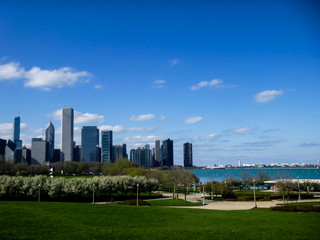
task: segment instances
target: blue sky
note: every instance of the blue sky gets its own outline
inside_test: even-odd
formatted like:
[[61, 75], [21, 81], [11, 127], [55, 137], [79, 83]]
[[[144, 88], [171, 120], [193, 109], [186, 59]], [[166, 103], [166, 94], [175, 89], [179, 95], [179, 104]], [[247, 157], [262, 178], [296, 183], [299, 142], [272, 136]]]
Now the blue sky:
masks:
[[302, 162], [315, 163], [320, 157], [320, 137], [319, 133], [320, 107], [320, 4], [316, 1], [92, 1], [55, 1], [49, 4], [38, 1], [8, 1], [0, 7], [0, 87], [1, 91], [0, 138], [12, 138], [12, 123], [15, 116], [20, 115], [22, 124], [21, 139], [29, 146], [31, 137], [41, 136], [50, 119], [56, 127], [56, 146], [60, 145], [60, 120], [59, 110], [63, 107], [75, 108], [75, 140], [81, 145], [80, 132], [81, 127], [95, 125], [102, 129], [114, 129], [114, 144], [127, 143], [128, 148], [153, 144], [155, 139], [174, 139], [175, 164], [182, 164], [182, 144], [187, 141], [193, 143], [194, 165], [236, 164], [239, 158], [243, 163]]

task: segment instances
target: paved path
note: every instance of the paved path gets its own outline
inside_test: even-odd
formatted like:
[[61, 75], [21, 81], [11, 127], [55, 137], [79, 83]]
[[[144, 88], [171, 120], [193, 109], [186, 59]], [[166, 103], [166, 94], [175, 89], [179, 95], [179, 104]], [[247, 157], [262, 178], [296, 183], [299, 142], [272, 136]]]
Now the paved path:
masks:
[[[252, 201], [248, 202], [244, 201], [217, 201], [205, 200], [205, 204], [207, 204], [208, 205], [200, 206], [180, 206], [175, 208], [191, 208], [200, 209], [219, 210], [246, 210], [254, 208], [254, 202]], [[260, 208], [269, 208], [278, 204], [284, 203], [282, 202], [284, 201], [274, 200], [272, 201], [257, 201], [257, 207]], [[187, 201], [194, 202], [202, 202], [201, 195], [202, 194], [197, 194], [195, 195], [187, 195]], [[301, 200], [298, 202], [312, 202], [319, 201], [320, 203], [319, 199], [312, 199], [310, 200]], [[169, 196], [172, 197], [172, 194], [168, 193], [161, 193], [165, 196]], [[179, 194], [179, 199], [184, 199], [184, 195], [183, 194]], [[292, 201], [295, 202], [297, 201]]]

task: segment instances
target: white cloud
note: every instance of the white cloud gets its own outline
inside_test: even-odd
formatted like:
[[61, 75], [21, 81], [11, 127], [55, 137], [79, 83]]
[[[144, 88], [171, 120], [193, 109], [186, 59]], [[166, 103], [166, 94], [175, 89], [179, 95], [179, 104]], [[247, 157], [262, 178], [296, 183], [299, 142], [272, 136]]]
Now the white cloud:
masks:
[[[77, 124], [82, 124], [86, 123], [95, 122], [102, 123], [104, 120], [104, 116], [102, 115], [97, 114], [93, 113], [83, 113], [76, 111], [74, 111], [74, 123]], [[50, 118], [51, 118], [54, 120], [61, 120], [62, 113], [62, 109], [60, 109], [46, 116]]]
[[123, 126], [119, 125], [112, 126], [110, 125], [103, 125], [98, 127], [100, 131], [107, 130], [111, 130], [111, 131], [119, 133], [120, 132], [124, 132], [125, 130], [125, 128]]
[[146, 128], [140, 127], [130, 127], [132, 128], [127, 128], [127, 131], [132, 132], [151, 132], [155, 130], [155, 128], [153, 127]]
[[[0, 124], [0, 135], [4, 135], [11, 134], [13, 135], [13, 123], [2, 123], [4, 124]], [[20, 130], [21, 132], [26, 131], [29, 129], [29, 128], [26, 123], [21, 123], [20, 126]], [[11, 138], [14, 136], [9, 137]]]
[[138, 135], [139, 136], [130, 137], [126, 137], [124, 138], [124, 142], [133, 143], [149, 143], [153, 142], [157, 139], [161, 139], [160, 137], [153, 135], [146, 136], [142, 136]]
[[166, 120], [166, 117], [164, 116], [162, 116], [158, 119], [161, 121]]
[[196, 116], [198, 117], [194, 117], [186, 118], [184, 121], [184, 123], [189, 124], [194, 124], [198, 122], [203, 120], [204, 119], [200, 116]]
[[167, 82], [164, 80], [156, 80], [153, 82], [153, 86], [151, 87], [156, 88], [163, 88], [165, 83]]
[[29, 87], [38, 88], [45, 90], [51, 90], [51, 88], [60, 88], [73, 85], [76, 82], [82, 80], [86, 80], [91, 77], [91, 74], [86, 71], [78, 72], [74, 71], [71, 67], [63, 67], [59, 69], [49, 70], [42, 70], [38, 67], [34, 67], [29, 71], [24, 74], [24, 75], [27, 80], [23, 86]]
[[95, 89], [99, 89], [103, 87], [102, 85], [94, 85], [94, 87]]
[[257, 94], [254, 96], [255, 102], [262, 103], [266, 103], [273, 100], [278, 96], [279, 96], [283, 94], [283, 91], [279, 90], [267, 90], [262, 92], [261, 92]]
[[23, 77], [24, 71], [24, 69], [20, 67], [20, 64], [16, 62], [11, 62], [6, 64], [0, 65], [0, 81], [3, 80], [8, 80], [12, 79], [19, 78]]
[[155, 116], [154, 114], [147, 114], [143, 115], [133, 116], [128, 120], [133, 121], [144, 121], [153, 119]]
[[173, 66], [177, 65], [179, 63], [178, 59], [170, 59], [169, 62], [170, 65]]
[[193, 138], [193, 140], [211, 140], [218, 137], [218, 135], [216, 134], [210, 134], [206, 136], [198, 136]]
[[194, 90], [199, 90], [200, 88], [207, 87], [216, 87], [220, 85], [220, 84], [224, 82], [223, 81], [218, 79], [214, 79], [210, 81], [204, 81], [200, 82], [196, 85], [193, 85], [191, 88], [191, 90], [196, 91]]
[[257, 129], [253, 128], [235, 128], [231, 130], [233, 133], [240, 134], [251, 133], [255, 131]]

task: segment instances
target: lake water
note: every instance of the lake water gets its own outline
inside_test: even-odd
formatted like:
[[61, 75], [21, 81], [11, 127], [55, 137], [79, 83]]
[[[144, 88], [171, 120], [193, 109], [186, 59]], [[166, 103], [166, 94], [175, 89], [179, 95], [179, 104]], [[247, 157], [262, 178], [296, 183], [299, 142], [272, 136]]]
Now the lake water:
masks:
[[320, 169], [314, 168], [234, 168], [230, 169], [209, 169], [189, 170], [193, 173], [199, 178], [200, 178], [200, 182], [204, 182], [211, 181], [212, 176], [213, 180], [221, 182], [226, 177], [230, 175], [237, 179], [240, 179], [239, 175], [244, 172], [250, 173], [253, 177], [256, 176], [259, 171], [264, 171], [269, 175], [271, 179], [278, 179], [278, 176], [289, 174], [293, 180], [299, 176], [300, 179], [320, 179]]

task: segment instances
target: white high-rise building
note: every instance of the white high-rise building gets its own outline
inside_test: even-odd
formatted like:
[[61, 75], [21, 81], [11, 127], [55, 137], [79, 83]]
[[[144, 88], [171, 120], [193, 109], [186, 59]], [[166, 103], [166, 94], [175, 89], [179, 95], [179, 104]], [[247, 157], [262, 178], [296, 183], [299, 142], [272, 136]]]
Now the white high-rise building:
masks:
[[62, 146], [61, 150], [62, 156], [62, 160], [65, 161], [73, 161], [73, 148], [74, 144], [73, 140], [74, 122], [74, 110], [71, 108], [63, 108], [62, 111], [62, 141], [61, 139]]

